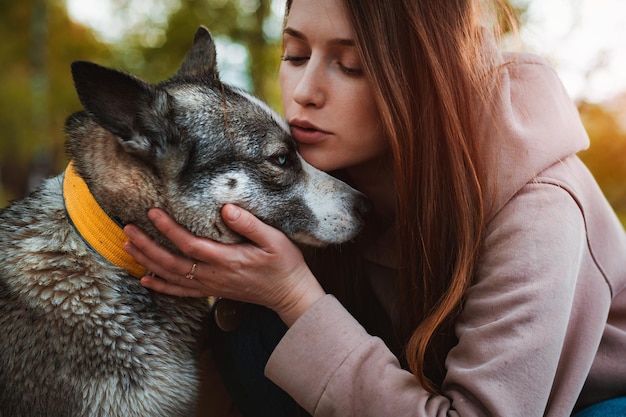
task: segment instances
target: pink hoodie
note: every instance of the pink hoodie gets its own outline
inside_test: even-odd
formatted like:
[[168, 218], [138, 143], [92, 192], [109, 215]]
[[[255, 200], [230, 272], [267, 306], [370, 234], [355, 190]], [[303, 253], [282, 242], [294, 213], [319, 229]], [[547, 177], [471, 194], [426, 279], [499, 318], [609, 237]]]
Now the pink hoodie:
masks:
[[[358, 322], [330, 294], [316, 303], [292, 326], [271, 355], [265, 374], [297, 400], [311, 414], [317, 416], [504, 416], [569, 416], [575, 410], [601, 400], [626, 394], [626, 233], [589, 172], [575, 154], [588, 146], [588, 139], [576, 110], [553, 70], [539, 57], [523, 54], [506, 56], [511, 62], [501, 68], [503, 86], [497, 107], [498, 125], [484, 121], [485, 152], [495, 152], [493, 215], [485, 231], [485, 243], [475, 280], [467, 295], [465, 306], [454, 327], [459, 343], [447, 354], [443, 395], [432, 395], [425, 391], [378, 337], [369, 336]], [[391, 311], [394, 299], [394, 261], [388, 239], [377, 242], [367, 259], [382, 272], [369, 277], [382, 303]]]

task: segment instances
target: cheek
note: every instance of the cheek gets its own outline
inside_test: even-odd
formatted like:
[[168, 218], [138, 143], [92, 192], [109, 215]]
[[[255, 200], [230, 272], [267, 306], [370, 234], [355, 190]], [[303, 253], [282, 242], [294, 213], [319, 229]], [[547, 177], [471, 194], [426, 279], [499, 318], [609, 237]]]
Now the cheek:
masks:
[[363, 122], [368, 124], [370, 128], [373, 126], [380, 126], [380, 116], [374, 97], [369, 88], [362, 88], [361, 91], [357, 92], [356, 95], [353, 99], [355, 103], [359, 103], [358, 111]]
[[352, 128], [362, 132], [370, 130], [374, 126], [379, 126], [380, 117], [376, 103], [375, 98], [369, 85], [364, 78], [350, 83], [346, 83], [337, 85], [334, 90], [334, 95], [335, 107], [341, 111], [343, 119], [352, 126]]
[[283, 64], [281, 64], [279, 72], [279, 79], [283, 109], [283, 114], [290, 102], [292, 87], [292, 77], [289, 76], [288, 70], [284, 68]]
[[[383, 152], [386, 148], [386, 142], [383, 138], [384, 134], [379, 112], [373, 98], [368, 92], [353, 97], [351, 111], [346, 111], [344, 114], [349, 122], [352, 140], [355, 146], [355, 152], [364, 152], [371, 155], [375, 155]], [[363, 147], [360, 150], [356, 147]]]
[[369, 129], [353, 136], [351, 149], [353, 152], [353, 156], [355, 164], [363, 163], [380, 157], [385, 154], [388, 147], [381, 130], [378, 126], [372, 125]]

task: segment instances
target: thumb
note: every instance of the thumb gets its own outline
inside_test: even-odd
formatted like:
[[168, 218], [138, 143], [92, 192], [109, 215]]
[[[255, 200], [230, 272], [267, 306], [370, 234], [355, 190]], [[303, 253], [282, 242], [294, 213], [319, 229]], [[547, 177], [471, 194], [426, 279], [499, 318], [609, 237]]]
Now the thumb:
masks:
[[282, 237], [287, 238], [280, 231], [264, 223], [249, 212], [233, 204], [226, 204], [222, 209], [222, 217], [227, 226], [237, 233], [250, 240], [262, 248], [268, 248], [274, 246], [273, 242]]

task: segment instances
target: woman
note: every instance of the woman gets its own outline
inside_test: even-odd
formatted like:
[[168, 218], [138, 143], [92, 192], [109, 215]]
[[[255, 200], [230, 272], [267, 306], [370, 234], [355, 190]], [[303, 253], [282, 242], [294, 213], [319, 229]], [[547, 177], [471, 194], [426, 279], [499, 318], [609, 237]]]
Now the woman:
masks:
[[[262, 305], [274, 311], [289, 328], [272, 351], [264, 373], [311, 414], [320, 416], [479, 415], [508, 416], [567, 416], [593, 404], [626, 395], [626, 235], [592, 177], [575, 154], [589, 145], [575, 108], [554, 73], [540, 57], [500, 53], [484, 27], [487, 14], [479, 1], [288, 0], [280, 75], [284, 112], [304, 158], [318, 168], [339, 173], [374, 202], [375, 214], [362, 238], [345, 248], [313, 253], [308, 261], [286, 237], [239, 208], [226, 204], [222, 213], [227, 224], [253, 244], [225, 245], [192, 236], [157, 209], [149, 213], [157, 227], [194, 261], [165, 252], [130, 225], [128, 251], [157, 276], [142, 278], [144, 286], [178, 296], [217, 296]], [[184, 279], [195, 261], [194, 280]]]

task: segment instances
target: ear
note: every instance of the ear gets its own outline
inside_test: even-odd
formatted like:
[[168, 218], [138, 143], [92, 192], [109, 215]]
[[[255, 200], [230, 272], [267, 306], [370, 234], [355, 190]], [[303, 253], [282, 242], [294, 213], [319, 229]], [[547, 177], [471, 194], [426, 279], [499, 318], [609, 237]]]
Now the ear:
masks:
[[75, 87], [82, 105], [100, 125], [114, 134], [127, 152], [146, 157], [158, 154], [165, 144], [163, 138], [158, 136], [158, 127], [165, 119], [167, 110], [168, 96], [166, 92], [131, 75], [86, 61], [75, 61], [71, 66]]
[[219, 76], [217, 66], [215, 45], [212, 37], [207, 28], [201, 25], [195, 34], [193, 44], [186, 56], [175, 76], [176, 77], [185, 77], [200, 78], [210, 80], [218, 80]]

